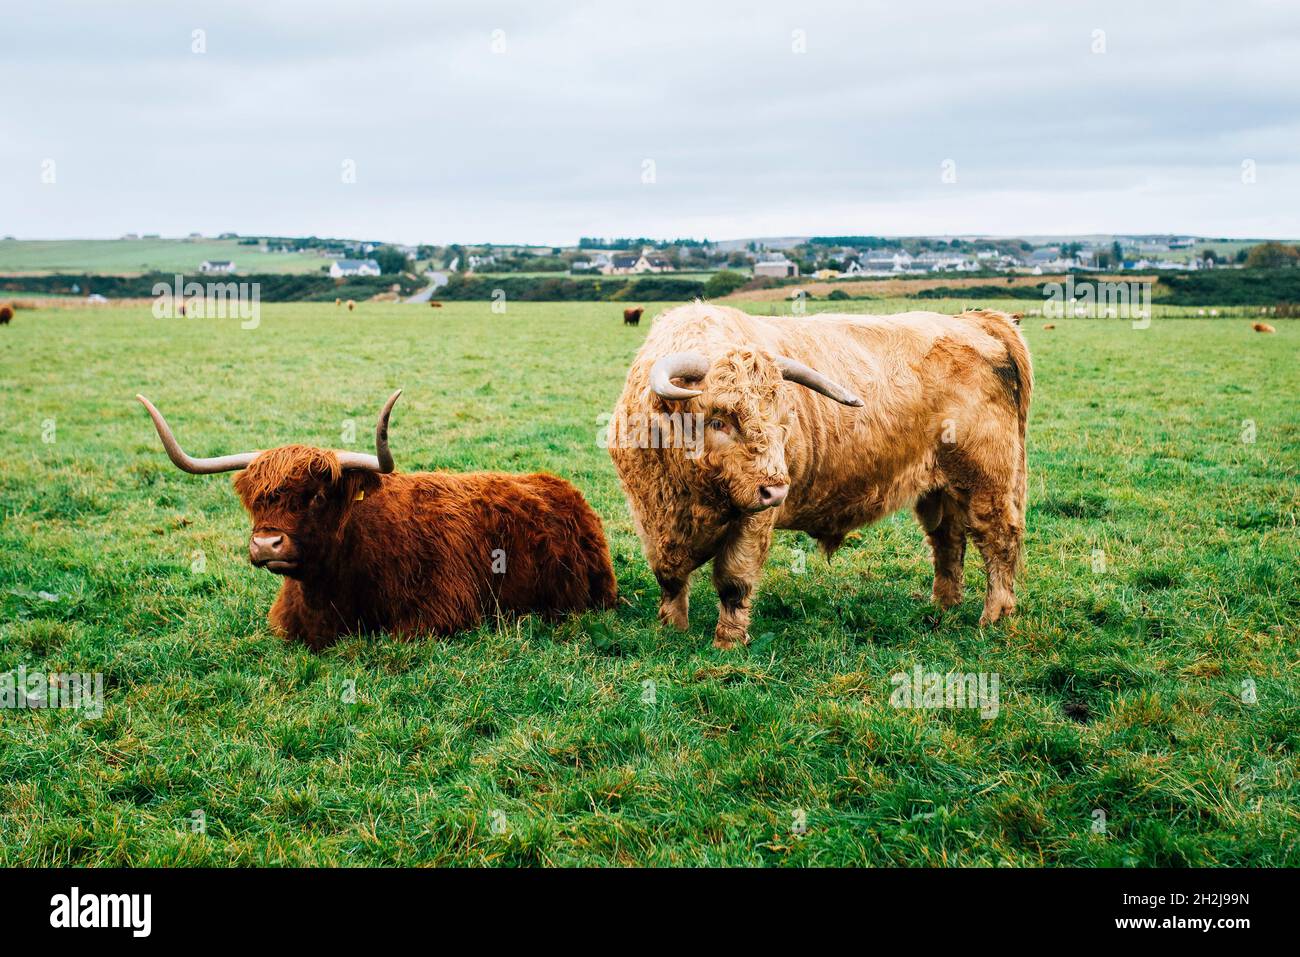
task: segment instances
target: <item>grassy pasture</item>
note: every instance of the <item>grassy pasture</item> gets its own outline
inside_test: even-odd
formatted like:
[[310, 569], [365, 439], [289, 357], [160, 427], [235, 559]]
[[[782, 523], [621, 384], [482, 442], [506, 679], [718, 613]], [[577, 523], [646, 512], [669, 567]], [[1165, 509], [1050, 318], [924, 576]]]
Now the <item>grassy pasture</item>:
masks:
[[[1300, 606], [1298, 513], [1300, 326], [1280, 321], [1277, 336], [1257, 336], [1240, 320], [1060, 321], [1052, 332], [1026, 321], [1038, 382], [1030, 426], [1030, 513], [1019, 614], [1005, 625], [978, 629], [983, 574], [971, 549], [966, 602], [942, 618], [928, 605], [929, 559], [916, 521], [902, 513], [854, 536], [829, 567], [799, 534], [780, 533], [761, 584], [750, 649], [723, 653], [710, 647], [716, 602], [705, 573], [696, 579], [689, 636], [655, 625], [656, 592], [596, 428], [646, 330], [621, 325], [621, 303], [511, 305], [503, 317], [479, 302], [428, 308], [362, 302], [351, 315], [327, 305], [266, 306], [254, 331], [233, 320], [154, 320], [145, 306], [24, 312], [0, 333], [0, 669], [104, 672], [106, 713], [94, 721], [66, 711], [0, 711], [0, 865], [123, 864], [1297, 865], [1300, 861]], [[528, 619], [498, 623], [447, 641], [347, 640], [319, 656], [281, 643], [264, 624], [279, 581], [245, 564], [246, 520], [225, 476], [187, 477], [168, 464], [135, 392], [154, 398], [194, 454], [298, 441], [338, 447], [348, 419], [365, 449], [378, 405], [396, 385], [406, 390], [393, 416], [392, 443], [400, 469], [547, 469], [574, 481], [604, 518], [626, 607], [551, 625]], [[913, 669], [999, 674], [1000, 714], [892, 708], [890, 675]], [[814, 303], [809, 309], [950, 308], [955, 303]]]
[[317, 273], [333, 259], [308, 254], [261, 252], [257, 246], [241, 245], [236, 240], [160, 238], [129, 240], [0, 240], [0, 274], [88, 273], [102, 275], [134, 275], [156, 271], [196, 274], [204, 260], [233, 260], [238, 274], [269, 273]]

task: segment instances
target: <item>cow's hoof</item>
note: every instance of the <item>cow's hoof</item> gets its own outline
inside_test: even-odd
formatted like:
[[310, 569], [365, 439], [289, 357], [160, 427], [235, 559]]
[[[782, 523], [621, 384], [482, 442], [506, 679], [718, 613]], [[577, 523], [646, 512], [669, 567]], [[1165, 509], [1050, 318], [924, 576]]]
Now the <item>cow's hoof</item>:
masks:
[[1004, 617], [1014, 612], [1015, 608], [1014, 598], [995, 603], [987, 603], [979, 621], [979, 626], [983, 627], [995, 624]]
[[733, 649], [738, 645], [747, 645], [750, 641], [750, 637], [746, 631], [737, 632], [731, 631], [716, 633], [713, 645], [716, 649], [727, 650]]
[[960, 589], [954, 590], [946, 588], [942, 589], [936, 588], [933, 592], [931, 598], [932, 602], [940, 609], [945, 611], [950, 609], [961, 603], [962, 599], [962, 594]]
[[658, 619], [661, 624], [683, 631], [687, 630], [689, 626], [689, 616], [687, 608], [673, 605], [661, 606], [658, 611]]

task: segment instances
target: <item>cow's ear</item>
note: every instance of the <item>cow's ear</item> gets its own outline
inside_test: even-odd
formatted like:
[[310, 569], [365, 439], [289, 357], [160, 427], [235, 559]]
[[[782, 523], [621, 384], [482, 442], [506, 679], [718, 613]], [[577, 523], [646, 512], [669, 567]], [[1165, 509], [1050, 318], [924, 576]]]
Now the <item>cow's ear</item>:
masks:
[[378, 488], [380, 481], [378, 475], [369, 470], [354, 470], [344, 471], [340, 484], [345, 502], [363, 501], [366, 496]]

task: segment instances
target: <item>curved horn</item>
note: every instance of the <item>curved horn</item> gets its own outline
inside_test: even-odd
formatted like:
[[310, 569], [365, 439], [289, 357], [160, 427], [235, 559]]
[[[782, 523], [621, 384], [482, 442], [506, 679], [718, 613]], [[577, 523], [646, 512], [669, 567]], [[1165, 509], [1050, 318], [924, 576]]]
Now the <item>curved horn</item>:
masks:
[[395, 463], [388, 445], [388, 433], [389, 419], [393, 406], [402, 393], [402, 389], [397, 389], [389, 398], [381, 410], [377, 421], [375, 439], [376, 455], [344, 451], [336, 453], [340, 463], [344, 469], [361, 469], [374, 471], [385, 474], [390, 473], [395, 470]]
[[244, 469], [251, 463], [258, 453], [248, 452], [212, 458], [193, 458], [183, 451], [163, 416], [153, 404], [142, 395], [137, 394], [136, 398], [145, 406], [149, 413], [170, 459], [179, 469], [192, 474], [209, 474]]
[[784, 379], [804, 386], [846, 406], [861, 407], [864, 403], [857, 395], [822, 374], [803, 364], [787, 357], [778, 355], [775, 359]]
[[679, 352], [662, 357], [654, 363], [650, 373], [650, 385], [652, 390], [663, 398], [676, 400], [687, 399], [700, 395], [702, 391], [683, 388], [672, 384], [671, 379], [675, 377], [698, 380], [704, 378], [708, 371], [710, 363], [706, 357], [696, 352]]

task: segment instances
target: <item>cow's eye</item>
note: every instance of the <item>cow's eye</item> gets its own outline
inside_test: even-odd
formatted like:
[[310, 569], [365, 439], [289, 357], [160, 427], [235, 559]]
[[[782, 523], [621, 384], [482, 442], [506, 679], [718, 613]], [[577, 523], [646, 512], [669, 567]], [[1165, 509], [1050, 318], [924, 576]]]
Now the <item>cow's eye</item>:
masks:
[[725, 421], [719, 418], [713, 418], [708, 421], [707, 425], [709, 429], [717, 431], [727, 431], [727, 425]]

